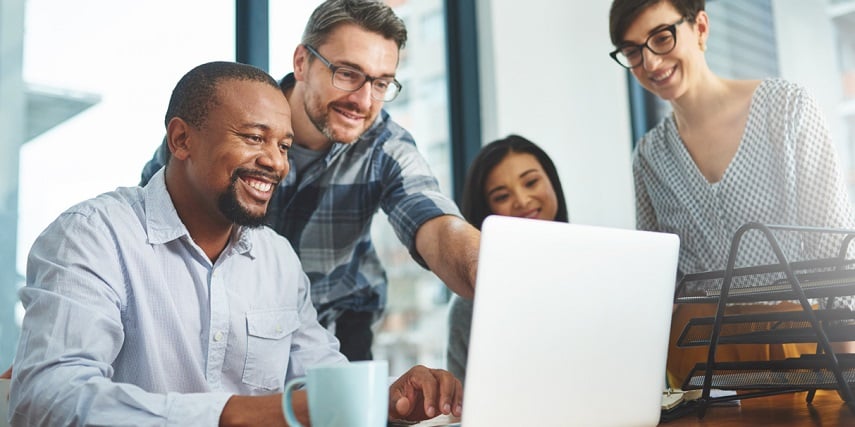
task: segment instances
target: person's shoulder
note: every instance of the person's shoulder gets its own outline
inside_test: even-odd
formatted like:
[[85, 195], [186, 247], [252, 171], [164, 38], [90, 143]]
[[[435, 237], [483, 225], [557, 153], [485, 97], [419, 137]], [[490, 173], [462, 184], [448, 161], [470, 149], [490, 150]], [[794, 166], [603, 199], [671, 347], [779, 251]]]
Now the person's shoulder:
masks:
[[664, 117], [652, 128], [645, 133], [636, 143], [634, 151], [634, 156], [639, 156], [644, 155], [652, 151], [657, 151], [662, 149], [667, 140], [667, 135], [669, 131], [673, 126], [673, 116], [669, 113]]
[[353, 148], [355, 153], [362, 153], [363, 158], [375, 163], [385, 163], [389, 164], [408, 163], [413, 159], [423, 158], [417, 147], [415, 139], [410, 132], [394, 120], [385, 110], [381, 110], [373, 126], [367, 131], [363, 135]]
[[108, 237], [104, 232], [115, 229], [124, 229], [130, 227], [140, 228], [137, 224], [141, 224], [142, 187], [127, 187], [104, 193], [90, 199], [79, 202], [68, 208], [52, 221], [46, 232], [56, 233], [58, 229], [61, 234], [76, 235], [80, 233], [92, 233], [99, 236]]
[[91, 217], [97, 215], [101, 215], [109, 218], [111, 214], [130, 213], [134, 207], [140, 204], [144, 200], [142, 187], [120, 187], [112, 191], [103, 193], [90, 199], [79, 202], [67, 209], [63, 214], [70, 215], [78, 215], [84, 217]]
[[766, 102], [779, 103], [789, 100], [801, 98], [809, 95], [808, 90], [801, 84], [778, 77], [763, 79], [755, 90], [755, 98], [768, 100]]
[[374, 126], [366, 132], [366, 138], [371, 140], [373, 145], [378, 148], [400, 145], [415, 146], [415, 141], [412, 135], [408, 130], [398, 123], [390, 116], [386, 110], [381, 111]]
[[778, 123], [786, 128], [790, 128], [785, 125], [797, 122], [800, 116], [808, 112], [816, 112], [818, 107], [815, 100], [809, 90], [802, 84], [781, 78], [770, 78], [762, 81], [756, 91], [752, 101], [752, 114], [756, 117], [763, 117], [769, 121]]
[[801, 89], [805, 89], [801, 84], [779, 77], [771, 77], [761, 80], [758, 86], [758, 90], [763, 89], [770, 91], [785, 89], [786, 90]]
[[278, 82], [280, 87], [284, 92], [292, 88], [296, 84], [296, 80], [295, 76], [293, 72], [289, 72]]

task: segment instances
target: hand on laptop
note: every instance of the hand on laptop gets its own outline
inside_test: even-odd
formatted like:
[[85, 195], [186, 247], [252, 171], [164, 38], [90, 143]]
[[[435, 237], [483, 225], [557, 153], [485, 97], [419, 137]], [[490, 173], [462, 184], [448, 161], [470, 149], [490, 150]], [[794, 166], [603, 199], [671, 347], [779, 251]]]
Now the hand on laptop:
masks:
[[462, 415], [462, 403], [463, 389], [460, 381], [447, 371], [438, 369], [429, 369], [423, 366], [415, 366], [400, 377], [390, 386], [389, 393], [390, 402], [389, 418], [394, 419], [417, 421], [433, 418], [441, 414], [458, 416]]

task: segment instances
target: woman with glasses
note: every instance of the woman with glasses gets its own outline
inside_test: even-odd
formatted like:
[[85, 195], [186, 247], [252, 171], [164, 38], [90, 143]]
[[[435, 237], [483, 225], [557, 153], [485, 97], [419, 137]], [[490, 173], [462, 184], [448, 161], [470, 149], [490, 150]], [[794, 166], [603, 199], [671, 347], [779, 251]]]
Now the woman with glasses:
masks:
[[[679, 268], [681, 274], [724, 269], [734, 231], [747, 222], [855, 229], [852, 211], [825, 121], [814, 99], [799, 85], [777, 78], [758, 80], [730, 80], [717, 76], [706, 63], [705, 52], [711, 25], [702, 0], [613, 0], [610, 13], [610, 36], [616, 49], [609, 55], [629, 71], [644, 88], [669, 103], [674, 111], [639, 140], [633, 158], [638, 228], [673, 233], [681, 237]], [[690, 318], [715, 315], [715, 305], [692, 304], [675, 307], [668, 365], [670, 383], [679, 387], [696, 362], [706, 361], [707, 347], [676, 348], [676, 338]], [[717, 351], [716, 361], [778, 359], [815, 351], [815, 344], [788, 345], [722, 346]], [[831, 256], [838, 241], [833, 237], [811, 240], [785, 235], [782, 243], [789, 260]], [[761, 265], [776, 262], [773, 254], [759, 233], [747, 233], [735, 266]], [[744, 305], [728, 307], [728, 314], [801, 309], [799, 305], [786, 302], [776, 305]], [[836, 299], [833, 307], [854, 308], [852, 298]], [[852, 345], [837, 344], [837, 349], [851, 351]]]

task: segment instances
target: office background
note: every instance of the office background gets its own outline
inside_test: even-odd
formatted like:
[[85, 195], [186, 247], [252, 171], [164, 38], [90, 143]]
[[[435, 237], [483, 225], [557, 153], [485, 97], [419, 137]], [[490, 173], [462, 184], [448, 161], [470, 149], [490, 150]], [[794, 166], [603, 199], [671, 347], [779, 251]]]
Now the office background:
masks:
[[[254, 30], [252, 20], [237, 24], [247, 4], [268, 4], [268, 70], [278, 79], [291, 69], [291, 57], [308, 16], [319, 0], [151, 0], [144, 2], [128, 0], [0, 0], [0, 299], [0, 367], [8, 366], [14, 353], [22, 311], [15, 290], [22, 285], [28, 248], [41, 230], [70, 205], [119, 186], [136, 185], [140, 169], [163, 137], [163, 114], [172, 87], [184, 72], [205, 61], [236, 59], [236, 35]], [[446, 192], [455, 195], [467, 163], [480, 144], [511, 133], [522, 134], [542, 146], [555, 161], [564, 185], [572, 222], [628, 228], [635, 226], [630, 158], [634, 137], [667, 112], [667, 106], [644, 94], [627, 73], [609, 58], [608, 0], [577, 2], [494, 0], [387, 0], [407, 23], [410, 38], [397, 75], [405, 87], [400, 98], [386, 106], [395, 119], [411, 130]], [[725, 76], [752, 78], [779, 75], [807, 86], [825, 110], [845, 170], [851, 176], [853, 133], [855, 82], [855, 0], [707, 0], [712, 22], [708, 58], [714, 70]], [[375, 356], [389, 359], [394, 374], [415, 363], [443, 365], [447, 292], [439, 281], [412, 262], [380, 214], [372, 231], [390, 277], [390, 306], [375, 339]]]

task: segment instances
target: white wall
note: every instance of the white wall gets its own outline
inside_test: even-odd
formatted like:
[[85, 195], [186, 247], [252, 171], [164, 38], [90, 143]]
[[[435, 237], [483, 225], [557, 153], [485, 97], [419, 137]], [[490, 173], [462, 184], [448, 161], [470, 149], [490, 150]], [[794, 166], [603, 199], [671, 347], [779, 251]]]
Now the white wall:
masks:
[[607, 53], [612, 49], [608, 33], [608, 0], [557, 2], [553, 0], [477, 0], [481, 76], [483, 143], [513, 133], [520, 134], [540, 145], [554, 160], [564, 187], [572, 222], [628, 228], [635, 225], [631, 169], [631, 139], [625, 71], [611, 60]]

